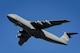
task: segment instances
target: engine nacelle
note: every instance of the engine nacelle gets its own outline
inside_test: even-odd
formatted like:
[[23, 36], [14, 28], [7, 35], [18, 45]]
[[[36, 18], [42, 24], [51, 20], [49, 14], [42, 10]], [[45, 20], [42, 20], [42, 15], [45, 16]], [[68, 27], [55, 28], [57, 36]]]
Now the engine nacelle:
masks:
[[38, 20], [34, 22], [37, 23], [41, 25], [42, 25], [44, 24], [40, 21]]
[[22, 33], [18, 34], [15, 36], [18, 38], [24, 38], [28, 35], [26, 34], [20, 34]]
[[17, 34], [19, 35], [16, 35], [16, 37], [21, 38], [21, 34]]
[[51, 25], [50, 21], [46, 20], [43, 22], [50, 24]]
[[24, 31], [22, 30], [17, 31], [20, 33], [21, 33]]

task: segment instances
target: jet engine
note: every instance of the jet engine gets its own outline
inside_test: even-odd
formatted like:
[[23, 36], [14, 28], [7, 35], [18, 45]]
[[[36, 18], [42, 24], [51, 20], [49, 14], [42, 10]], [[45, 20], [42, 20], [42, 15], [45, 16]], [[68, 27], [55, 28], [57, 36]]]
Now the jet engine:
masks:
[[46, 20], [44, 22], [50, 25], [51, 25], [50, 21]]
[[43, 25], [43, 23], [41, 21], [37, 20], [34, 22], [37, 23], [41, 25]]
[[17, 35], [15, 36], [19, 38], [24, 38], [27, 34], [25, 30], [19, 30], [18, 32], [20, 33]]
[[16, 36], [17, 38], [21, 38], [22, 35], [21, 34], [17, 34]]

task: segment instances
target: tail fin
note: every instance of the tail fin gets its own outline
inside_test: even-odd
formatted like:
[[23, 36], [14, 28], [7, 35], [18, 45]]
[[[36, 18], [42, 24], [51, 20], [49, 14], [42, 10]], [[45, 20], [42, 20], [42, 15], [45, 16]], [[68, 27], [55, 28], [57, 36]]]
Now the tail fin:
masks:
[[79, 33], [66, 33], [65, 31], [63, 35], [60, 39], [64, 42], [62, 43], [67, 44], [67, 42], [68, 42], [71, 37], [72, 39], [72, 35], [77, 34]]

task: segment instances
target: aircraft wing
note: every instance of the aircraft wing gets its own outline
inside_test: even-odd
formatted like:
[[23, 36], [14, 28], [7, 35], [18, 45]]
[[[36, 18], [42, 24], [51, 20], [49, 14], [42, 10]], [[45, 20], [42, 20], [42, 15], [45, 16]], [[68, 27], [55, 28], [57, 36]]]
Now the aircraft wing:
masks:
[[20, 38], [18, 43], [21, 47], [23, 44], [23, 43], [27, 41], [30, 37], [28, 36], [29, 37], [21, 38]]
[[44, 20], [46, 21], [42, 21], [36, 20], [38, 21], [32, 22], [30, 23], [37, 29], [44, 29], [52, 26], [61, 25], [63, 23], [70, 22], [67, 20], [62, 20], [52, 21]]
[[21, 46], [22, 46], [24, 42], [25, 42], [31, 37], [28, 33], [23, 30], [24, 31], [18, 31], [22, 34], [16, 36], [20, 39], [19, 40], [18, 44]]

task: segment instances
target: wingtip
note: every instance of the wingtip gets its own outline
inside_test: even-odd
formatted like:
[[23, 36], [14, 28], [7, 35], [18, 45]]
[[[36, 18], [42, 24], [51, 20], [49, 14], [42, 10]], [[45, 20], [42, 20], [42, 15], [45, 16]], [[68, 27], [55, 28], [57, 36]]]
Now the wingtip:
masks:
[[18, 43], [20, 47], [21, 45], [22, 47], [22, 44]]
[[64, 22], [71, 22], [68, 20], [64, 20]]

